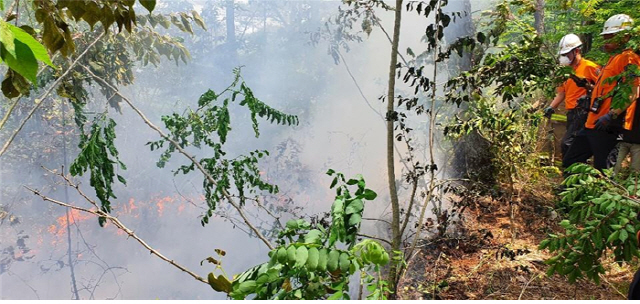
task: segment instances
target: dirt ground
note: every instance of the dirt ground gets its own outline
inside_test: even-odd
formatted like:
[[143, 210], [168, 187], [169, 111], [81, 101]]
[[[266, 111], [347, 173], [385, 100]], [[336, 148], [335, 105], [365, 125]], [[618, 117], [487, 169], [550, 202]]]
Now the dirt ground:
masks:
[[539, 198], [526, 198], [520, 203], [515, 216], [516, 236], [515, 241], [512, 245], [509, 204], [485, 198], [464, 212], [458, 237], [422, 244], [414, 257], [410, 259], [405, 273], [400, 282], [399, 295], [401, 299], [508, 299], [512, 300], [521, 299], [535, 300], [548, 299], [622, 300], [626, 298], [628, 286], [638, 265], [619, 267], [614, 263], [610, 262], [603, 264], [607, 270], [599, 285], [583, 279], [578, 280], [577, 284], [570, 284], [567, 279], [558, 275], [547, 277], [545, 273], [548, 267], [542, 262], [551, 256], [547, 251], [539, 251], [537, 247], [547, 234], [561, 229], [557, 224], [559, 220], [552, 211], [553, 197]]

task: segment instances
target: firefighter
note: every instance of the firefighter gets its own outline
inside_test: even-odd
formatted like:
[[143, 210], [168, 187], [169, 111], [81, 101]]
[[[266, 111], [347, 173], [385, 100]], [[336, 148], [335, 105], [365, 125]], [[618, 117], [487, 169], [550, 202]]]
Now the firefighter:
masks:
[[583, 130], [579, 132], [567, 153], [563, 158], [563, 166], [566, 168], [577, 162], [585, 162], [589, 157], [594, 156], [594, 168], [603, 169], [607, 167], [607, 157], [616, 145], [619, 132], [622, 128], [624, 116], [620, 114], [637, 98], [638, 84], [637, 78], [628, 102], [620, 109], [611, 108], [611, 95], [619, 84], [611, 81], [611, 77], [617, 76], [624, 72], [628, 65], [640, 65], [640, 57], [630, 49], [626, 49], [626, 45], [630, 38], [629, 32], [634, 22], [628, 15], [620, 14], [610, 17], [605, 23], [601, 34], [605, 41], [604, 48], [605, 52], [612, 54], [607, 63], [601, 70], [596, 83], [593, 89], [589, 113]]
[[586, 120], [590, 98], [591, 90], [597, 79], [600, 69], [599, 65], [582, 57], [581, 50], [582, 42], [578, 36], [574, 34], [568, 34], [561, 39], [559, 43], [559, 64], [572, 67], [574, 74], [561, 85], [558, 87], [556, 96], [551, 103], [545, 110], [545, 116], [550, 118], [563, 100], [567, 111], [567, 125], [566, 132], [561, 143], [561, 152], [563, 156], [566, 154], [577, 133], [583, 128]]

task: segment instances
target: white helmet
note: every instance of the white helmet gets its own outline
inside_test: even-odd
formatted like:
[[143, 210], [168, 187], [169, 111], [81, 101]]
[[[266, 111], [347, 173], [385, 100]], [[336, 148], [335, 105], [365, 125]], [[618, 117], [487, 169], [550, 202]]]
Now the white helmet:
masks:
[[582, 46], [582, 43], [580, 39], [577, 35], [573, 34], [570, 34], [566, 35], [560, 40], [559, 45], [559, 49], [560, 49], [558, 54], [561, 55], [569, 53], [569, 52], [578, 47]]
[[604, 24], [603, 31], [600, 35], [611, 34], [617, 33], [622, 31], [631, 29], [634, 21], [628, 15], [624, 14], [618, 14], [609, 18]]

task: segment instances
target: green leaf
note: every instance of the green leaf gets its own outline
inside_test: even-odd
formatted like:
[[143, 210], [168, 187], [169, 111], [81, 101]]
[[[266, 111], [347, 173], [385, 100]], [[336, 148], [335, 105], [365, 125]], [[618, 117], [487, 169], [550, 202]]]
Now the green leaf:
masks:
[[241, 283], [240, 284], [237, 288], [238, 290], [239, 291], [244, 294], [250, 294], [254, 292], [256, 288], [257, 284], [256, 281], [252, 280], [248, 281], [245, 281]]
[[326, 299], [329, 300], [338, 300], [343, 298], [343, 293], [344, 292], [340, 291], [332, 295], [328, 298]]
[[367, 200], [374, 200], [377, 196], [376, 192], [373, 191], [369, 189], [366, 189], [364, 192], [364, 198]]
[[[38, 67], [37, 61], [33, 53], [28, 46], [21, 42], [14, 40], [15, 44], [15, 49], [16, 57], [7, 52], [3, 58], [7, 65], [14, 71], [27, 79], [32, 82], [36, 82], [36, 79]], [[4, 44], [0, 52], [5, 51]]]
[[325, 248], [323, 248], [319, 250], [319, 251], [317, 270], [321, 271], [325, 271], [327, 267], [328, 257], [328, 250]]
[[287, 262], [288, 264], [292, 264], [296, 262], [296, 248], [294, 245], [290, 245], [287, 249]]
[[359, 214], [352, 214], [349, 218], [348, 224], [351, 226], [355, 226], [359, 224], [361, 221], [361, 215]]
[[285, 264], [287, 260], [287, 249], [284, 247], [280, 247], [277, 252], [276, 254], [277, 256], [277, 261], [282, 264]]
[[156, 0], [139, 0], [139, 3], [144, 7], [151, 13], [154, 9], [156, 5]]
[[318, 249], [314, 247], [313, 247], [308, 250], [308, 258], [306, 264], [307, 268], [311, 271], [313, 271], [318, 267], [319, 257], [320, 254]]
[[14, 36], [15, 40], [19, 41], [27, 46], [31, 51], [37, 60], [41, 61], [50, 66], [55, 68], [51, 60], [45, 47], [35, 39], [28, 33], [22, 29], [18, 27], [8, 24], [9, 27]]
[[305, 247], [307, 246], [301, 246], [297, 248], [296, 252], [295, 261], [296, 261], [295, 266], [297, 267], [301, 267], [305, 265], [307, 261], [308, 255], [308, 249]]
[[619, 233], [619, 237], [620, 241], [625, 242], [627, 239], [628, 238], [628, 234], [626, 230], [620, 230]]
[[354, 199], [356, 200], [351, 201], [347, 207], [345, 209], [345, 214], [348, 214], [359, 213], [363, 210], [364, 206], [364, 205], [363, 201], [359, 199]]
[[608, 243], [614, 242], [613, 241], [618, 239], [619, 235], [621, 230], [618, 230], [614, 232], [608, 237], [607, 242]]
[[14, 57], [16, 57], [15, 49], [14, 36], [13, 32], [10, 28], [10, 24], [1, 20], [0, 21], [0, 41], [4, 46], [5, 50]]
[[327, 269], [330, 271], [335, 271], [338, 267], [338, 265], [340, 257], [340, 252], [334, 249], [335, 250], [330, 251], [328, 257], [327, 265]]
[[288, 220], [286, 224], [286, 228], [289, 229], [293, 230], [298, 229], [298, 224], [297, 220]]
[[310, 230], [304, 237], [304, 243], [312, 244], [315, 243], [319, 243], [322, 233], [320, 230], [314, 229], [312, 230]]
[[341, 270], [343, 273], [347, 273], [349, 269], [350, 265], [350, 261], [349, 256], [350, 255], [345, 252], [343, 252], [340, 254], [339, 261], [339, 266]]

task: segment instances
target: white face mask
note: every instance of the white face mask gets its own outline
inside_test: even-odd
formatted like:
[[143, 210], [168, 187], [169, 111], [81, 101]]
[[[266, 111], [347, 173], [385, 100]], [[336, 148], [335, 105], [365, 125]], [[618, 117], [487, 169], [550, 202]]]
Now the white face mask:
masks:
[[570, 58], [564, 55], [561, 55], [559, 58], [559, 64], [564, 66], [568, 66], [571, 65], [572, 61]]

